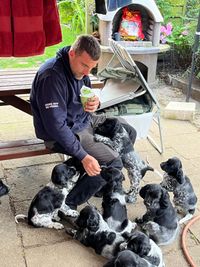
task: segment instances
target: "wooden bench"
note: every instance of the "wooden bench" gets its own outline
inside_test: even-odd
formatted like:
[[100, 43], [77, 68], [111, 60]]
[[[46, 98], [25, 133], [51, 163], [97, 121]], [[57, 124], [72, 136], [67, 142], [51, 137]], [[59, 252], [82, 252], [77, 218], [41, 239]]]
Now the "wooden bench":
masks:
[[43, 141], [38, 139], [29, 139], [25, 140], [20, 140], [5, 142], [1, 142], [0, 145], [0, 160], [7, 160], [19, 158], [36, 156], [54, 153], [54, 152], [46, 148]]
[[[0, 100], [0, 104], [6, 105], [10, 105], [30, 115], [32, 115], [31, 109], [29, 101], [27, 101], [27, 97], [30, 92], [32, 82], [36, 73], [37, 69], [14, 69], [10, 70], [0, 70]], [[26, 140], [20, 140], [4, 142], [0, 142], [0, 160], [6, 160], [18, 158], [28, 157], [48, 154], [53, 152], [46, 148], [43, 141], [38, 139], [28, 139]], [[94, 75], [90, 75], [90, 77], [92, 88], [102, 88], [104, 85], [104, 83], [99, 81]]]

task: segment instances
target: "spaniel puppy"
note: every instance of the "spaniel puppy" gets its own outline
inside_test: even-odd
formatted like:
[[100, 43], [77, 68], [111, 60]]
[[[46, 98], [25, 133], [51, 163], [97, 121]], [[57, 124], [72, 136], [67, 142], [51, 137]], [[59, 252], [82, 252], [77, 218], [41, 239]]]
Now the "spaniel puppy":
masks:
[[86, 206], [81, 210], [79, 215], [75, 221], [75, 229], [69, 228], [66, 229], [66, 233], [73, 237], [75, 239], [80, 241], [83, 245], [91, 247], [95, 250], [96, 253], [101, 255], [109, 259], [113, 257], [119, 250], [119, 244], [126, 240], [121, 234], [116, 232], [112, 230], [104, 220], [102, 216], [98, 210], [94, 207], [90, 206]]
[[111, 260], [102, 267], [154, 267], [156, 266], [152, 264], [147, 261], [143, 258], [142, 258], [133, 252], [129, 250], [126, 250], [119, 252], [116, 257]]
[[139, 231], [134, 231], [134, 232], [130, 234], [128, 233], [124, 233], [123, 236], [125, 237], [126, 241], [120, 244], [120, 250], [125, 250], [123, 249], [129, 250], [135, 253], [148, 262], [154, 266], [163, 267], [164, 265], [162, 252], [161, 250], [156, 243], [145, 234], [143, 232]]
[[178, 221], [177, 214], [175, 209], [170, 201], [169, 195], [167, 191], [158, 184], [148, 184], [141, 188], [140, 192], [140, 196], [144, 199], [144, 203], [146, 207], [147, 211], [142, 218], [136, 220], [137, 223], [141, 224], [142, 229], [146, 232], [146, 234], [158, 244], [161, 245], [166, 245], [171, 243], [175, 239], [178, 232], [179, 226]]
[[165, 188], [167, 191], [172, 192], [174, 196], [173, 201], [178, 213], [182, 213], [184, 217], [179, 221], [180, 224], [192, 218], [195, 212], [195, 210], [197, 202], [197, 197], [194, 192], [192, 185], [189, 178], [183, 173], [181, 160], [176, 157], [172, 157], [174, 158], [170, 158], [166, 161], [161, 163], [160, 166], [161, 168], [164, 172], [163, 181], [161, 182], [161, 186]]
[[127, 132], [120, 122], [115, 118], [108, 118], [95, 129], [95, 140], [98, 142], [102, 142], [110, 147], [114, 150], [118, 152], [121, 157], [124, 166], [127, 170], [129, 179], [131, 184], [130, 189], [127, 195], [127, 201], [132, 203], [136, 202], [138, 192], [141, 179], [144, 177], [145, 173], [149, 170], [153, 171], [153, 168], [147, 165], [139, 156], [133, 149], [133, 146]]
[[111, 229], [117, 232], [128, 232], [130, 233], [135, 228], [136, 224], [130, 221], [128, 218], [127, 212], [125, 195], [122, 186], [122, 182], [124, 179], [124, 177], [121, 171], [115, 168], [112, 168], [112, 171], [107, 171], [102, 172], [102, 178], [107, 179], [107, 183], [104, 188], [102, 205], [103, 211], [103, 218]]
[[30, 225], [37, 227], [44, 227], [51, 228], [60, 229], [64, 228], [63, 224], [59, 223], [60, 217], [57, 215], [60, 210], [64, 215], [73, 217], [77, 217], [79, 213], [75, 210], [70, 209], [70, 207], [65, 204], [65, 200], [70, 191], [72, 190], [76, 183], [79, 177], [79, 172], [73, 167], [68, 166], [65, 164], [57, 164], [53, 169], [51, 177], [51, 182], [49, 183], [36, 194], [29, 207], [28, 216], [22, 214], [16, 215], [15, 220], [17, 224], [19, 219], [27, 218]]
[[8, 187], [4, 184], [2, 180], [0, 178], [0, 197], [7, 194], [9, 191]]
[[70, 228], [66, 228], [66, 233], [73, 237], [75, 239], [79, 241], [84, 245], [88, 247], [90, 247], [94, 249], [96, 253], [108, 259], [111, 259], [118, 253], [120, 244], [125, 241], [125, 238], [119, 233], [117, 233], [111, 230], [92, 232], [94, 231], [90, 231], [87, 229], [88, 228], [75, 230]]
[[111, 230], [107, 223], [103, 218], [99, 211], [93, 206], [87, 205], [81, 210], [79, 215], [75, 221], [75, 226], [77, 226], [77, 229], [87, 229], [87, 230], [92, 232], [105, 231], [111, 231]]

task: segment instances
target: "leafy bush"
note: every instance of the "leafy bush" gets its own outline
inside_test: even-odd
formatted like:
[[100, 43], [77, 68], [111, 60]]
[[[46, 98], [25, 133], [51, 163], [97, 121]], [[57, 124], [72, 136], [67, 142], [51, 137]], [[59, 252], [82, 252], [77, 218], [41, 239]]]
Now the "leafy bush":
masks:
[[[171, 45], [171, 53], [173, 53], [173, 61], [174, 59], [173, 65], [176, 68], [181, 68], [185, 70], [190, 66], [192, 57], [192, 50], [194, 43], [194, 39], [197, 25], [197, 21], [200, 5], [199, 0], [187, 0], [185, 7], [185, 14], [179, 16], [179, 20], [177, 20], [177, 16], [175, 19], [173, 12], [172, 7], [170, 0], [157, 0], [156, 2], [164, 18], [164, 24], [161, 28], [161, 33], [160, 35], [162, 44], [166, 42]], [[200, 50], [197, 55], [197, 65], [199, 64]], [[196, 76], [198, 77], [200, 76], [200, 72], [196, 71]], [[197, 69], [199, 68], [194, 68]]]
[[59, 11], [61, 24], [63, 24], [69, 27], [74, 33], [78, 34], [84, 32], [85, 32], [85, 1], [83, 0], [66, 0], [62, 1], [59, 1], [58, 5], [58, 9]]

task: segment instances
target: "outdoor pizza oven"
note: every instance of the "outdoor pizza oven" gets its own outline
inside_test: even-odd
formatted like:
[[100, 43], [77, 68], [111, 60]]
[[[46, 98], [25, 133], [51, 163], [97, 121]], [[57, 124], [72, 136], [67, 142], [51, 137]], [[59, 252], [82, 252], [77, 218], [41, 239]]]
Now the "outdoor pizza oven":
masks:
[[[99, 20], [99, 31], [101, 43], [102, 53], [98, 67], [98, 70], [102, 70], [113, 56], [112, 50], [109, 45], [109, 38], [113, 39], [119, 42], [121, 45], [126, 47], [128, 51], [131, 55], [134, 60], [140, 64], [147, 73], [147, 83], [154, 83], [155, 81], [157, 62], [157, 58], [158, 54], [163, 48], [160, 42], [160, 29], [163, 18], [154, 0], [132, 0], [130, 4], [126, 6], [122, 6], [115, 11], [109, 12], [105, 15], [98, 14]], [[125, 8], [132, 12], [138, 12], [141, 18], [142, 30], [143, 38], [136, 40], [126, 39], [121, 35], [120, 31], [120, 27], [123, 15], [124, 10]]]

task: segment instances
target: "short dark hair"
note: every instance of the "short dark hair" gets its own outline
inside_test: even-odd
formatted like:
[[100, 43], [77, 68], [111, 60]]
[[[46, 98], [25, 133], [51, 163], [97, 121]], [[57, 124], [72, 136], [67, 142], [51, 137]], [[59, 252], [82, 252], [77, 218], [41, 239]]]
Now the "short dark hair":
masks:
[[80, 55], [81, 54], [85, 51], [94, 61], [97, 61], [100, 57], [101, 53], [101, 49], [99, 43], [96, 38], [91, 35], [82, 35], [78, 36], [74, 43], [73, 43], [71, 47], [75, 52], [75, 53]]

